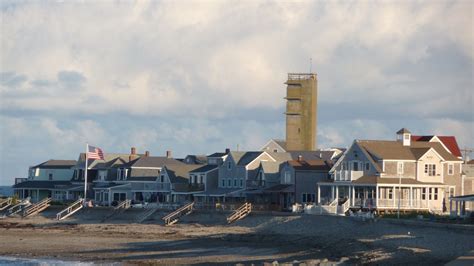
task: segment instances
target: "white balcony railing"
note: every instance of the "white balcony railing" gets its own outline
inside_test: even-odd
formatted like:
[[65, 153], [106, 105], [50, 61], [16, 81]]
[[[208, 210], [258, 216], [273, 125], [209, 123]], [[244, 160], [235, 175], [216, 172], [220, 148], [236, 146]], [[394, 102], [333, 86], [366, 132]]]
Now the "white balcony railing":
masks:
[[355, 171], [345, 170], [335, 171], [335, 181], [350, 181], [355, 180], [363, 176], [364, 172], [362, 171]]

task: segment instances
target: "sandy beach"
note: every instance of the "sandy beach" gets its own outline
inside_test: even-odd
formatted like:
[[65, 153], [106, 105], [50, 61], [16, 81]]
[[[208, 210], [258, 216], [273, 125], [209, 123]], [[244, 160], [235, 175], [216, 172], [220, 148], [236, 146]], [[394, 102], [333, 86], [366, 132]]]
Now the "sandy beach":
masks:
[[252, 264], [262, 264], [276, 262], [283, 263], [304, 263], [308, 265], [337, 263], [344, 264], [411, 264], [442, 265], [474, 249], [474, 225], [468, 225], [451, 228], [426, 223], [402, 224], [392, 220], [364, 221], [347, 217], [314, 216], [308, 215], [284, 215], [254, 214], [231, 225], [225, 223], [225, 213], [205, 212], [196, 212], [184, 218], [178, 224], [171, 226], [164, 226], [160, 219], [166, 212], [157, 213], [141, 225], [132, 222], [139, 210], [129, 210], [108, 220], [101, 222], [108, 214], [108, 210], [85, 210], [64, 221], [58, 222], [53, 219], [58, 209], [52, 208], [32, 218], [8, 218], [0, 220], [0, 256], [10, 256], [98, 262], [122, 262], [126, 264]]

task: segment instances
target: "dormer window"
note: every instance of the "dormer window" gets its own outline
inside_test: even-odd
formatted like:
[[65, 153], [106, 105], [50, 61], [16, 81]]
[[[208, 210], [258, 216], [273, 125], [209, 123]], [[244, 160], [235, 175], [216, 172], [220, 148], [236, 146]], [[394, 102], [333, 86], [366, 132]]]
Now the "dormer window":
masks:
[[231, 162], [229, 161], [227, 164], [227, 170], [231, 170], [232, 166]]

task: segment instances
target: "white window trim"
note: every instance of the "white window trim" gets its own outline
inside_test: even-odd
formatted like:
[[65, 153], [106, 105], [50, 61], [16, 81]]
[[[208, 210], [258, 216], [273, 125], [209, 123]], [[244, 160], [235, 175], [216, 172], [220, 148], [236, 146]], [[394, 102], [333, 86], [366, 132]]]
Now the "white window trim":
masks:
[[[454, 164], [452, 163], [448, 163], [448, 172], [447, 170], [448, 175], [454, 175]], [[451, 167], [451, 172], [450, 170]]]
[[397, 174], [399, 175], [403, 175], [404, 173], [404, 163], [402, 162], [397, 162]]

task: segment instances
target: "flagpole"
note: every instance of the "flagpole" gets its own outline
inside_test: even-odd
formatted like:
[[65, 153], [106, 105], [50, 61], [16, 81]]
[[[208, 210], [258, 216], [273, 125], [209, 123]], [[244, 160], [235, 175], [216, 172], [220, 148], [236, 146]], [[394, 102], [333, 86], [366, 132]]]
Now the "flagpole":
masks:
[[88, 152], [89, 148], [88, 147], [88, 143], [86, 143], [86, 147], [85, 160], [85, 165], [84, 182], [84, 201], [86, 200], [87, 190], [87, 181], [88, 159]]

